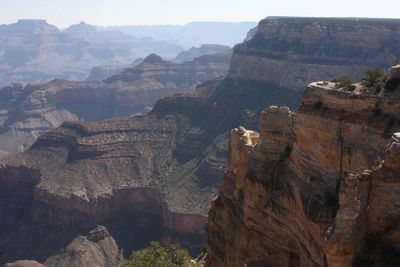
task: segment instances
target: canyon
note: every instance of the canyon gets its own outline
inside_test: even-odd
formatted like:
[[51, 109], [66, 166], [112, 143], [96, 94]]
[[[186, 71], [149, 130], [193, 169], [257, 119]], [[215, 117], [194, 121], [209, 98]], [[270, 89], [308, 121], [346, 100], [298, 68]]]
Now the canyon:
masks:
[[[375, 177], [395, 175], [396, 140], [392, 142], [393, 151], [385, 155], [385, 148], [399, 128], [397, 91], [382, 95], [333, 90], [330, 83], [314, 83], [302, 94], [306, 85], [314, 80], [328, 80], [344, 74], [358, 76], [371, 66], [389, 67], [399, 60], [396, 29], [400, 29], [400, 21], [367, 19], [278, 18], [272, 17], [263, 20], [244, 42], [235, 47], [228, 75], [205, 82], [192, 91], [172, 94], [158, 100], [151, 112], [134, 117], [116, 118], [94, 122], [86, 121], [64, 122], [61, 126], [42, 135], [29, 150], [21, 154], [3, 157], [0, 161], [1, 210], [0, 230], [0, 263], [29, 258], [42, 262], [70, 244], [72, 240], [100, 224], [105, 226], [125, 254], [142, 247], [150, 240], [178, 241], [194, 255], [199, 252], [204, 240], [206, 222], [208, 261], [209, 266], [324, 266], [325, 262], [349, 264], [360, 247], [357, 242], [366, 241], [364, 237], [385, 227], [392, 214], [380, 214], [374, 203], [386, 197], [383, 203], [389, 208], [395, 198], [395, 179], [381, 179]], [[365, 235], [353, 238], [354, 244], [342, 251], [338, 250], [359, 222], [337, 207], [344, 202], [352, 212], [357, 207], [362, 212], [369, 203], [375, 215], [369, 217], [378, 228], [365, 230]], [[371, 198], [353, 202], [354, 198], [347, 199], [339, 189], [348, 191], [367, 190], [364, 184], [378, 184], [370, 193]], [[382, 166], [361, 178], [352, 172], [360, 168], [369, 169], [378, 156], [386, 159]], [[138, 66], [115, 77], [121, 81], [127, 81], [136, 75]], [[348, 62], [332, 52], [360, 50]], [[391, 246], [397, 242], [397, 229], [391, 229]], [[160, 58], [153, 55], [147, 60], [160, 63]], [[12, 244], [27, 244], [22, 248], [14, 250]], [[289, 107], [275, 106], [263, 111], [267, 106], [281, 104]], [[209, 200], [218, 195], [211, 208]], [[260, 134], [255, 133], [261, 120]], [[102, 82], [115, 82], [113, 77]], [[360, 188], [357, 182], [366, 181]], [[379, 48], [388, 46], [382, 53]], [[52, 83], [69, 83], [61, 80]], [[336, 227], [331, 227], [336, 217]]]
[[48, 83], [38, 84], [23, 84], [19, 83], [0, 89], [0, 155], [12, 154], [25, 151], [34, 143], [39, 135], [59, 126], [65, 121], [75, 121], [79, 119], [90, 120], [96, 120], [122, 116], [130, 116], [134, 114], [143, 112], [147, 109], [151, 109], [158, 99], [171, 93], [192, 90], [196, 85], [216, 77], [225, 75], [229, 66], [230, 54], [215, 54], [202, 56], [191, 61], [179, 64], [163, 60], [159, 55], [151, 54], [135, 66], [127, 68], [119, 74], [111, 76], [102, 81], [77, 81], [55, 80]]
[[99, 31], [93, 26], [83, 22], [72, 26], [62, 31], [55, 26], [48, 23], [44, 20], [19, 20], [18, 22], [6, 25], [0, 25], [0, 87], [16, 82], [44, 82], [54, 79], [85, 80], [92, 66], [107, 64], [129, 64], [139, 58], [155, 52], [164, 57], [173, 58], [184, 49], [169, 41], [157, 41], [150, 38], [139, 38], [117, 31]]

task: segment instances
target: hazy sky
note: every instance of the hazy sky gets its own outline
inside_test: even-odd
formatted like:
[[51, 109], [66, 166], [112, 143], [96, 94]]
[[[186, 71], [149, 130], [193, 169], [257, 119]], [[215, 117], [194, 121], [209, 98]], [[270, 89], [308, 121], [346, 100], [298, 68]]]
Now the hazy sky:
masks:
[[145, 24], [182, 24], [192, 21], [258, 21], [267, 16], [321, 16], [360, 17], [377, 17], [400, 18], [400, 0], [0, 0], [0, 24], [11, 23], [21, 18], [40, 18], [45, 19], [50, 23], [63, 27], [82, 21], [97, 25], [122, 25]]

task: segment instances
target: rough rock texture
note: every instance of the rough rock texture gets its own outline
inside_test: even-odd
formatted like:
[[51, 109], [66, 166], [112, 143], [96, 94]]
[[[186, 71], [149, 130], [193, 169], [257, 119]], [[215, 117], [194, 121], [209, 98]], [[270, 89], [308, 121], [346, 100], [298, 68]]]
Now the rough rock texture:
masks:
[[9, 154], [25, 151], [35, 141], [38, 136], [52, 128], [57, 127], [64, 121], [73, 121], [78, 119], [93, 120], [109, 118], [117, 116], [130, 115], [138, 112], [142, 112], [147, 108], [152, 107], [158, 99], [170, 93], [193, 90], [196, 85], [207, 80], [226, 74], [229, 62], [229, 55], [212, 55], [198, 58], [190, 62], [179, 64], [168, 62], [155, 55], [148, 56], [141, 64], [127, 69], [121, 74], [109, 77], [106, 81], [90, 82], [77, 82], [57, 80], [44, 84], [32, 85], [15, 84], [14, 86], [6, 87], [0, 90], [0, 155]]
[[[95, 122], [68, 122], [42, 136], [26, 153], [2, 158], [0, 170], [1, 183], [18, 186], [19, 181], [28, 184], [23, 203], [6, 197], [0, 202], [10, 206], [2, 214], [15, 214], [12, 222], [0, 225], [6, 234], [0, 240], [0, 262], [8, 262], [30, 256], [42, 262], [59, 249], [67, 246], [76, 235], [100, 223], [106, 226], [118, 244], [126, 253], [145, 246], [151, 240], [178, 241], [195, 254], [200, 251], [204, 236], [204, 226], [211, 196], [215, 195], [218, 183], [225, 167], [227, 131], [241, 122], [248, 122], [244, 125], [251, 128], [256, 124], [262, 107], [280, 99], [288, 99], [292, 96], [281, 88], [251, 83], [236, 83], [230, 80], [214, 80], [204, 84], [192, 93], [183, 93], [161, 99], [150, 115]], [[12, 209], [21, 204], [25, 209]]]
[[115, 241], [110, 235], [107, 229], [100, 226], [90, 231], [87, 236], [80, 236], [74, 239], [66, 248], [61, 250], [58, 254], [51, 257], [44, 262], [45, 267], [98, 267], [102, 266], [107, 267], [117, 267], [119, 263], [123, 258], [122, 253], [119, 249]]
[[32, 91], [22, 86], [15, 86], [13, 87], [6, 87], [0, 90], [0, 156], [24, 151], [32, 145], [36, 141], [37, 137], [52, 128], [60, 126], [65, 121], [74, 121], [78, 120], [76, 115], [64, 109], [58, 109], [48, 101], [45, 90], [38, 90]]
[[[5, 214], [12, 214], [13, 222], [2, 222], [1, 228], [8, 234], [0, 236], [0, 263], [32, 256], [41, 261], [56, 253], [52, 250], [66, 247], [76, 236], [101, 223], [107, 227], [119, 246], [127, 253], [136, 248], [143, 248], [149, 240], [180, 241], [182, 245], [198, 251], [203, 241], [203, 229], [211, 197], [216, 195], [220, 180], [224, 173], [229, 131], [238, 125], [256, 130], [262, 109], [272, 104], [284, 104], [296, 109], [301, 99], [301, 93], [294, 90], [255, 80], [226, 78], [213, 80], [200, 85], [195, 91], [171, 95], [159, 100], [149, 115], [95, 122], [65, 123], [60, 127], [42, 136], [30, 150], [20, 155], [7, 157], [0, 161], [1, 187], [3, 183], [10, 187], [22, 183], [27, 186], [20, 194], [25, 196], [23, 204], [12, 198], [0, 199]], [[275, 108], [276, 123], [269, 124], [267, 119], [256, 154], [251, 148], [249, 163], [253, 171], [243, 182], [250, 183], [251, 192], [236, 190], [226, 178], [226, 190], [231, 190], [237, 198], [250, 200], [251, 226], [242, 228], [241, 209], [236, 210], [234, 202], [215, 202], [230, 208], [212, 217], [216, 223], [208, 229], [218, 241], [210, 256], [216, 261], [223, 261], [225, 256], [225, 240], [232, 236], [239, 239], [245, 237], [248, 243], [230, 241], [229, 246], [250, 245], [241, 249], [251, 257], [238, 253], [228, 252], [230, 257], [248, 259], [257, 266], [259, 252], [266, 257], [268, 263], [289, 259], [293, 267], [299, 262], [323, 262], [322, 241], [337, 208], [336, 191], [340, 174], [355, 168], [369, 166], [383, 151], [391, 135], [398, 127], [396, 102], [387, 97], [371, 96], [314, 88], [310, 89], [298, 117], [284, 108]], [[271, 244], [256, 236], [268, 228], [259, 222], [272, 222], [275, 226], [266, 234], [270, 239], [281, 241]], [[292, 120], [299, 120], [310, 129], [310, 135], [293, 122], [294, 136], [284, 126], [292, 125]], [[225, 236], [217, 224], [219, 214], [230, 220], [218, 224], [234, 231]], [[160, 58], [153, 56], [143, 66], [166, 66]], [[79, 103], [80, 98], [72, 98], [83, 107], [94, 102], [93, 97]], [[279, 178], [285, 170], [292, 174], [285, 184]], [[243, 144], [255, 143], [258, 139], [253, 132]], [[315, 143], [326, 144], [330, 151], [321, 149], [315, 148]], [[319, 168], [318, 159], [326, 166], [334, 165], [326, 170]], [[242, 231], [252, 233], [252, 226], [258, 234], [242, 235]], [[263, 140], [268, 136], [276, 139], [273, 143]], [[99, 102], [99, 109], [106, 107], [108, 102]], [[265, 207], [266, 212], [256, 212], [258, 206]], [[17, 212], [12, 208], [20, 205], [25, 207]], [[267, 149], [274, 149], [272, 154], [263, 155]], [[129, 81], [125, 74], [120, 74], [121, 80]], [[147, 67], [157, 76], [158, 69]], [[282, 213], [268, 217], [272, 211]], [[128, 71], [135, 75], [139, 72], [133, 69]], [[91, 90], [79, 90], [89, 95]], [[339, 165], [341, 154], [345, 160]], [[290, 223], [283, 226], [281, 219]], [[340, 136], [346, 136], [339, 144]], [[344, 147], [338, 153], [341, 142]], [[275, 171], [270, 175], [269, 167]], [[279, 235], [282, 228], [285, 234]], [[234, 210], [232, 217], [229, 210]]]
[[400, 215], [398, 191], [400, 186], [399, 175], [400, 133], [395, 133], [392, 138], [387, 148], [383, 161], [377, 162], [374, 170], [368, 170], [358, 171], [347, 176], [342, 183], [339, 198], [339, 202], [340, 208], [337, 215], [335, 224], [332, 226], [332, 230], [327, 247], [327, 263], [331, 266], [351, 266], [355, 263], [359, 265], [365, 265], [374, 262], [379, 266], [397, 266], [400, 262], [400, 253], [396, 249], [400, 243], [400, 228], [399, 221]]
[[274, 84], [280, 86], [302, 91], [308, 83], [318, 80], [330, 80], [337, 77], [347, 75], [359, 80], [366, 69], [373, 67], [381, 67], [386, 69], [400, 60], [400, 53], [398, 48], [400, 44], [399, 32], [400, 28], [400, 20], [373, 19], [313, 18], [269, 17], [259, 23], [257, 32], [253, 34], [242, 44], [235, 47], [229, 74], [230, 79], [250, 79], [255, 81]]
[[[398, 266], [394, 265], [379, 265], [384, 260], [388, 261], [388, 248], [396, 263], [399, 258], [395, 248], [400, 244], [398, 237], [399, 225], [398, 194], [398, 134], [395, 134], [385, 154], [385, 150], [393, 133], [400, 129], [399, 121], [400, 101], [398, 95], [378, 96], [345, 92], [319, 86], [315, 83], [307, 88], [303, 103], [297, 115], [292, 114], [286, 107], [270, 107], [262, 115], [258, 141], [256, 133], [239, 128], [231, 133], [228, 171], [223, 180], [219, 197], [213, 201], [207, 226], [208, 266], [309, 266], [348, 266], [361, 261], [363, 267], [375, 262], [380, 266]], [[369, 170], [380, 157], [385, 159], [383, 165], [373, 170]], [[371, 236], [378, 240], [381, 246], [371, 246]]]

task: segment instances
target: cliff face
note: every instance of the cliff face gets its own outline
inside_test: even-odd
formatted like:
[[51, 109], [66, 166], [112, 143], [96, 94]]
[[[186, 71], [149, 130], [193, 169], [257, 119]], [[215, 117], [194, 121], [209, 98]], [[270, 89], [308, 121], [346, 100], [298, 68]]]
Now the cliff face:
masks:
[[192, 90], [196, 85], [209, 79], [226, 74], [229, 62], [229, 55], [214, 55], [198, 58], [190, 62], [179, 64], [164, 61], [156, 55], [151, 55], [138, 66], [128, 68], [121, 74], [109, 77], [106, 81], [88, 82], [77, 82], [57, 80], [44, 84], [32, 85], [17, 84], [0, 90], [0, 133], [0, 155], [16, 153], [24, 151], [31, 146], [38, 136], [52, 128], [60, 126], [63, 121], [74, 121], [79, 119], [94, 120], [135, 114], [153, 106], [159, 98], [174, 92]]
[[[307, 88], [302, 106], [296, 115], [284, 107], [270, 107], [261, 115], [260, 134], [240, 128], [231, 133], [228, 171], [223, 180], [219, 197], [213, 202], [207, 227], [209, 266], [296, 266], [351, 266], [361, 258], [369, 264], [386, 260], [379, 257], [383, 246], [392, 248], [392, 257], [399, 242], [397, 235], [399, 230], [397, 205], [399, 198], [394, 192], [399, 189], [396, 180], [398, 174], [396, 155], [398, 147], [398, 134], [391, 135], [400, 129], [399, 120], [400, 101], [397, 96], [384, 97], [342, 92], [323, 86], [313, 84]], [[379, 157], [384, 158], [383, 166], [369, 170]], [[369, 244], [371, 236], [378, 238], [381, 247]]]
[[22, 86], [16, 86], [12, 87], [6, 87], [0, 90], [0, 156], [24, 151], [31, 146], [38, 136], [52, 128], [60, 126], [65, 121], [74, 121], [78, 120], [76, 115], [64, 109], [58, 109], [48, 101], [45, 90], [38, 90], [32, 91]]
[[[60, 248], [67, 246], [74, 237], [100, 223], [107, 227], [119, 246], [127, 253], [144, 246], [151, 240], [178, 241], [196, 255], [204, 241], [204, 226], [211, 196], [215, 194], [219, 179], [224, 171], [226, 150], [226, 131], [242, 121], [246, 121], [249, 127], [256, 123], [258, 111], [275, 99], [290, 97], [284, 89], [269, 87], [252, 83], [237, 84], [233, 81], [214, 80], [203, 84], [195, 92], [178, 94], [159, 101], [150, 115], [94, 122], [70, 122], [41, 136], [31, 148], [23, 154], [6, 157], [1, 160], [0, 182], [15, 184], [22, 180], [28, 184], [26, 201], [22, 205], [19, 201], [7, 198], [1, 201], [11, 207], [4, 210], [5, 218], [17, 211], [12, 208], [20, 204], [25, 207], [22, 214], [15, 215], [15, 220], [3, 228], [6, 234], [0, 243], [0, 262], [7, 262], [22, 258], [31, 257], [42, 262]], [[231, 100], [223, 95], [231, 91]], [[249, 90], [260, 96], [255, 99]], [[22, 173], [23, 168], [27, 168], [27, 173]], [[12, 244], [27, 244], [18, 247]]]
[[308, 83], [318, 80], [330, 80], [337, 77], [348, 75], [358, 80], [366, 70], [372, 67], [388, 68], [399, 61], [400, 55], [398, 48], [400, 44], [400, 39], [398, 34], [400, 30], [400, 20], [360, 19], [313, 18], [269, 17], [259, 23], [257, 31], [243, 43], [235, 47], [229, 74], [230, 78], [247, 80], [247, 79], [274, 84], [280, 86], [302, 91]]
[[[150, 240], [179, 241], [196, 252], [203, 242], [205, 224], [210, 200], [217, 192], [221, 178], [225, 171], [229, 130], [239, 125], [256, 130], [262, 109], [272, 104], [281, 103], [296, 109], [301, 99], [301, 92], [260, 80], [228, 77], [205, 82], [194, 91], [171, 95], [159, 100], [152, 111], [147, 115], [96, 122], [65, 123], [60, 127], [40, 137], [37, 143], [25, 153], [4, 158], [0, 162], [1, 182], [15, 184], [24, 181], [28, 186], [24, 213], [15, 217], [14, 223], [7, 224], [8, 234], [0, 237], [0, 263], [29, 256], [42, 262], [56, 252], [52, 250], [67, 246], [76, 236], [100, 223], [106, 226], [118, 244], [128, 254], [132, 249], [143, 247]], [[328, 230], [337, 208], [336, 189], [340, 175], [359, 167], [368, 167], [378, 154], [382, 156], [391, 134], [398, 127], [396, 102], [387, 98], [361, 95], [341, 97], [343, 93], [310, 87], [298, 116], [283, 108], [276, 108], [266, 115], [260, 136], [252, 132], [246, 135], [245, 142], [237, 141], [238, 146], [244, 149], [231, 157], [229, 171], [232, 175], [223, 179], [225, 196], [213, 204], [224, 210], [212, 209], [208, 228], [210, 239], [211, 262], [250, 263], [262, 261], [279, 263], [282, 258], [289, 258], [292, 266], [299, 262], [324, 262], [322, 248], [324, 231]], [[53, 100], [62, 99], [61, 91], [68, 96], [74, 90], [81, 92], [81, 97], [70, 97], [77, 114], [87, 114], [86, 105], [95, 116], [103, 116], [103, 109], [116, 99], [109, 87], [91, 90], [63, 81], [55, 81], [47, 85]], [[163, 83], [161, 71], [171, 71], [171, 77], [177, 77], [170, 64], [153, 56], [138, 69], [131, 69], [119, 76], [118, 82], [112, 78], [101, 84], [129, 83], [132, 76], [145, 77], [140, 80], [143, 85]], [[312, 146], [316, 141], [325, 143], [333, 153]], [[242, 213], [251, 211], [250, 223], [243, 225]], [[268, 238], [279, 241], [272, 245], [259, 236], [264, 230]], [[297, 120], [310, 127], [312, 137], [305, 133]], [[252, 191], [236, 188], [234, 180], [241, 184], [253, 183], [245, 186]], [[229, 250], [232, 246], [242, 248], [246, 255]], [[287, 183], [279, 179], [287, 173], [292, 173]], [[253, 170], [247, 179], [246, 159]], [[63, 84], [69, 89], [58, 91], [58, 84]], [[265, 220], [276, 225], [271, 229], [264, 224]], [[18, 207], [18, 203], [10, 200], [9, 207]], [[153, 76], [147, 76], [140, 68], [147, 69]], [[246, 209], [237, 208], [238, 198]], [[325, 171], [319, 168], [318, 159], [324, 167], [329, 166]], [[254, 155], [252, 146], [257, 143], [263, 144], [256, 148]], [[11, 244], [25, 244], [18, 249]], [[3, 214], [16, 212], [9, 208]], [[267, 72], [268, 65], [260, 66]], [[273, 142], [262, 141], [272, 137]], [[280, 223], [288, 219], [289, 225]], [[311, 157], [301, 157], [308, 152]], [[344, 147], [338, 153], [341, 142]], [[230, 240], [232, 236], [241, 242]], [[19, 173], [26, 168], [27, 174]], [[249, 153], [248, 159], [242, 158]]]

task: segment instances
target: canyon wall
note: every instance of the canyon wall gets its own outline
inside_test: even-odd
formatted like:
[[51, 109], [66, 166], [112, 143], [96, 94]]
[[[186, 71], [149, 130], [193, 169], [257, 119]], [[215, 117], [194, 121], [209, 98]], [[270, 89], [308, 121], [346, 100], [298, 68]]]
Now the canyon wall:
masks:
[[318, 80], [329, 80], [346, 75], [358, 80], [367, 69], [374, 67], [388, 68], [392, 65], [397, 64], [400, 58], [399, 45], [400, 20], [392, 19], [323, 18], [268, 17], [259, 23], [257, 31], [243, 43], [234, 47], [234, 54], [228, 76], [233, 79], [254, 80], [259, 82], [270, 83], [300, 91], [303, 91], [308, 83]]
[[148, 56], [141, 64], [128, 68], [120, 74], [112, 76], [103, 81], [91, 81], [83, 82], [56, 80], [43, 84], [30, 85], [18, 84], [2, 88], [0, 92], [0, 155], [12, 154], [25, 151], [33, 144], [39, 135], [55, 127], [59, 126], [65, 121], [75, 121], [79, 119], [92, 120], [104, 119], [119, 116], [128, 116], [145, 111], [153, 106], [157, 100], [171, 93], [193, 90], [196, 85], [207, 80], [226, 74], [230, 58], [228, 54], [217, 54], [200, 57], [190, 62], [178, 64], [162, 60], [159, 56], [153, 55]]
[[[395, 247], [399, 245], [398, 233], [399, 229], [397, 204], [400, 200], [396, 194], [398, 187], [396, 180], [398, 173], [396, 155], [398, 148], [398, 139], [400, 102], [398, 93], [382, 96], [352, 93], [338, 90], [332, 85], [320, 86], [315, 82], [307, 88], [302, 105], [297, 115], [285, 107], [272, 106], [263, 112], [260, 122], [260, 134], [240, 128], [232, 131], [231, 135], [228, 162], [228, 171], [223, 179], [220, 194], [212, 203], [207, 226], [208, 266], [351, 266], [363, 259], [365, 266], [385, 260], [381, 250], [383, 245], [392, 249], [390, 257], [397, 254]], [[371, 247], [369, 239], [373, 235], [381, 242]], [[384, 159], [382, 166], [375, 167], [376, 160]]]
[[[132, 249], [143, 248], [149, 240], [179, 241], [194, 253], [199, 252], [204, 239], [204, 228], [211, 198], [217, 195], [221, 179], [225, 172], [229, 131], [239, 125], [251, 130], [257, 129], [262, 111], [269, 105], [284, 104], [297, 111], [302, 99], [302, 91], [292, 87], [278, 86], [279, 82], [246, 75], [246, 70], [253, 66], [255, 73], [268, 73], [269, 64], [254, 64], [244, 59], [242, 73], [237, 60], [232, 63], [231, 72], [227, 78], [216, 78], [200, 85], [192, 92], [177, 93], [160, 99], [149, 114], [124, 118], [117, 118], [96, 122], [69, 122], [41, 136], [29, 151], [0, 159], [1, 183], [17, 184], [26, 178], [27, 189], [24, 213], [15, 215], [14, 228], [8, 228], [7, 235], [0, 237], [0, 262], [26, 258], [26, 254], [42, 262], [55, 253], [54, 249], [68, 246], [75, 237], [101, 223], [107, 227], [119, 246], [128, 254]], [[300, 111], [297, 115], [286, 108], [275, 108], [263, 114], [261, 135], [239, 129], [237, 135], [247, 135], [236, 142], [241, 150], [230, 158], [229, 170], [223, 181], [223, 194], [214, 202], [207, 228], [210, 263], [220, 266], [246, 263], [250, 266], [278, 264], [285, 258], [293, 266], [300, 264], [321, 265], [325, 262], [324, 237], [329, 230], [337, 210], [337, 188], [341, 177], [360, 167], [367, 168], [379, 157], [384, 157], [384, 150], [391, 136], [398, 128], [397, 102], [387, 97], [326, 90], [315, 85], [309, 88]], [[92, 91], [91, 82], [83, 83], [81, 87], [72, 82], [54, 81], [45, 85], [55, 104], [64, 92], [76, 114], [86, 114], [88, 119], [104, 118], [104, 109], [113, 114], [117, 99], [113, 92], [125, 92], [125, 84], [140, 76], [138, 86], [156, 90], [160, 84], [169, 88], [161, 73], [170, 73], [173, 81], [178, 78], [170, 64], [153, 55], [138, 69], [134, 68], [103, 82]], [[14, 214], [12, 207], [19, 206], [11, 198], [4, 214]], [[257, 36], [256, 32], [250, 34], [242, 49]], [[118, 83], [123, 87], [115, 91], [109, 88]], [[127, 103], [128, 96], [121, 94], [121, 103]], [[369, 54], [357, 54], [360, 62]], [[197, 62], [191, 68], [203, 72]], [[370, 25], [381, 24], [380, 20], [370, 20]], [[233, 59], [240, 53], [240, 46], [235, 49]], [[26, 244], [17, 250], [12, 244]], [[175, 83], [185, 85], [186, 78]], [[80, 99], [73, 91], [83, 93]], [[61, 108], [68, 109], [67, 104], [59, 104]], [[246, 160], [251, 170], [247, 175]], [[331, 47], [325, 47], [325, 53], [331, 51]], [[336, 68], [334, 62], [330, 62], [331, 69]], [[28, 172], [22, 177], [22, 168]], [[132, 93], [146, 93], [139, 90]]]

